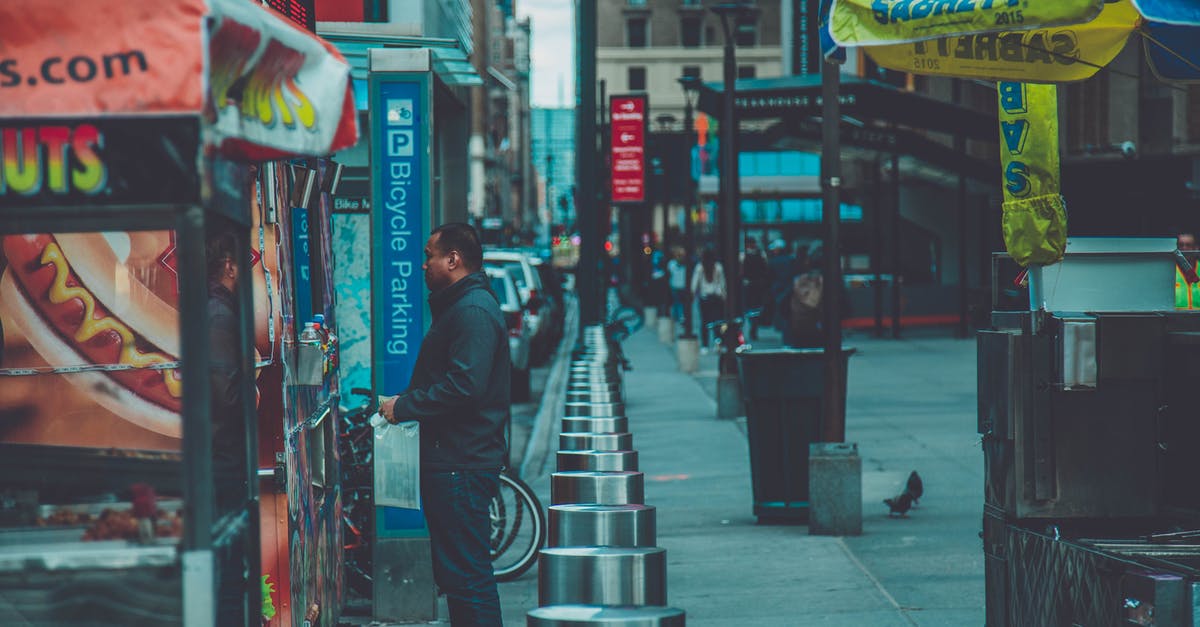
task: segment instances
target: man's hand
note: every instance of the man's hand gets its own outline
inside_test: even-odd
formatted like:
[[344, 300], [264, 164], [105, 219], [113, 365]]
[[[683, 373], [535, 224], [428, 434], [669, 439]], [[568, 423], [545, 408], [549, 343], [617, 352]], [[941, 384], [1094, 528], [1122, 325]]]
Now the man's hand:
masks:
[[389, 423], [394, 424], [398, 422], [393, 415], [393, 409], [398, 396], [393, 396], [386, 399], [381, 402], [379, 408], [379, 412]]

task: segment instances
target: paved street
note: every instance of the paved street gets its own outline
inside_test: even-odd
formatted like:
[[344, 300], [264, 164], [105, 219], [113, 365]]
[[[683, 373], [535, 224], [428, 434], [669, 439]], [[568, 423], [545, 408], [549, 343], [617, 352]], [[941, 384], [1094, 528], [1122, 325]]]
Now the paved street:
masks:
[[[668, 549], [668, 594], [671, 605], [688, 610], [688, 625], [981, 625], [984, 620], [983, 562], [979, 538], [982, 496], [982, 461], [975, 429], [975, 341], [951, 339], [948, 331], [913, 331], [899, 341], [848, 335], [846, 344], [859, 348], [850, 365], [846, 439], [857, 442], [863, 463], [864, 535], [846, 538], [809, 536], [805, 526], [759, 526], [752, 514], [748, 454], [744, 420], [716, 420], [712, 394], [716, 373], [715, 355], [702, 356], [700, 371], [694, 376], [678, 373], [673, 351], [646, 328], [624, 343], [635, 370], [626, 377], [627, 411], [646, 480], [646, 502], [658, 508], [658, 544]], [[548, 429], [532, 429], [547, 445], [531, 447], [525, 476], [548, 504], [559, 412], [543, 411]], [[500, 586], [506, 625], [525, 625], [525, 611], [537, 605], [537, 569], [518, 580]], [[904, 518], [888, 518], [882, 499], [896, 494], [913, 468], [921, 472], [927, 489], [919, 507]], [[777, 343], [771, 332], [765, 331], [759, 345]]]

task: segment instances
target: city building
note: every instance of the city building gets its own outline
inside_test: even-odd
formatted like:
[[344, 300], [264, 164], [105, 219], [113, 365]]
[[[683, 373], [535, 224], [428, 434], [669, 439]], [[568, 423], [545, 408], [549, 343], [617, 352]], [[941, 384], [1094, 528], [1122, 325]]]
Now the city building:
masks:
[[560, 227], [562, 233], [570, 233], [575, 231], [575, 110], [571, 108], [533, 108], [532, 113], [532, 150], [534, 167], [536, 171], [539, 190], [537, 206], [542, 213], [541, 219], [544, 224]]

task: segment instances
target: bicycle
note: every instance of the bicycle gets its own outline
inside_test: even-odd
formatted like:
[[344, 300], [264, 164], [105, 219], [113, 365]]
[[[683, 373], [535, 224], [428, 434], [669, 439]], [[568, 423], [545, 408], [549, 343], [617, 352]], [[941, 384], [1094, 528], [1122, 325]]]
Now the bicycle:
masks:
[[498, 494], [489, 507], [491, 522], [491, 550], [493, 569], [497, 581], [503, 582], [513, 580], [521, 576], [536, 563], [540, 550], [545, 542], [548, 528], [546, 514], [540, 501], [528, 485], [506, 469], [499, 474], [500, 481]]
[[364, 396], [368, 399], [356, 410], [343, 413], [342, 428], [338, 441], [341, 464], [341, 471], [344, 572], [348, 590], [360, 600], [371, 600], [373, 593], [373, 566], [371, 541], [374, 515], [373, 472], [373, 429], [367, 420], [375, 410], [374, 396], [370, 390], [354, 387], [352, 394]]
[[[374, 507], [373, 494], [373, 439], [363, 435], [373, 432], [366, 419], [375, 411], [373, 391], [355, 388], [351, 393], [369, 398], [357, 411], [346, 413], [345, 430], [340, 440], [343, 458], [343, 523], [346, 541], [344, 545], [347, 583], [349, 588], [365, 598], [371, 598], [372, 585], [371, 534]], [[548, 534], [547, 516], [540, 501], [530, 487], [514, 475], [509, 464], [499, 475], [499, 489], [489, 508], [490, 522], [490, 550], [496, 579], [501, 582], [515, 579], [529, 570], [536, 562]], [[510, 422], [506, 427], [506, 443], [511, 429]]]

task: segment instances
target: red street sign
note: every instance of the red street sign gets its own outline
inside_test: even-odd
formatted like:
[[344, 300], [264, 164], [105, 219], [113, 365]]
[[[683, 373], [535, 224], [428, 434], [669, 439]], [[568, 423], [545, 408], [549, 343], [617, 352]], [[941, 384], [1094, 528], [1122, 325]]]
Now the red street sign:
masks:
[[611, 135], [610, 139], [611, 189], [611, 202], [645, 202], [645, 143], [647, 102], [645, 96], [614, 96], [610, 100]]

